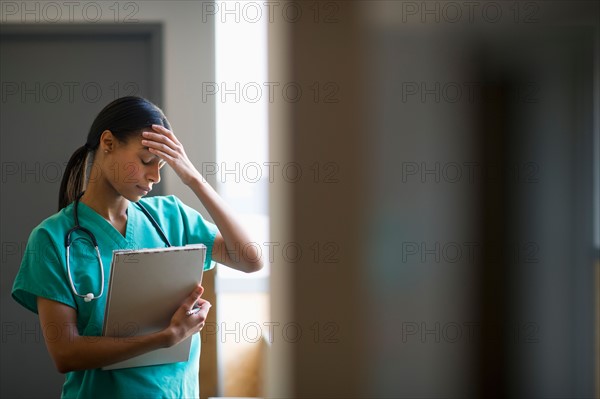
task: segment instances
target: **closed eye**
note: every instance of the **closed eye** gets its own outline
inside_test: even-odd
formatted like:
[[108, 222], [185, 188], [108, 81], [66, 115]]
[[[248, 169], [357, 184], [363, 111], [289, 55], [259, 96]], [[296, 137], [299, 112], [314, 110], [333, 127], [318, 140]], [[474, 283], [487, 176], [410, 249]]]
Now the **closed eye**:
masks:
[[[153, 161], [153, 159], [150, 159], [152, 160], [145, 162], [141, 157], [140, 159], [141, 163], [146, 166], [151, 164]], [[159, 163], [159, 169], [163, 167], [166, 163], [164, 160], [160, 160]]]

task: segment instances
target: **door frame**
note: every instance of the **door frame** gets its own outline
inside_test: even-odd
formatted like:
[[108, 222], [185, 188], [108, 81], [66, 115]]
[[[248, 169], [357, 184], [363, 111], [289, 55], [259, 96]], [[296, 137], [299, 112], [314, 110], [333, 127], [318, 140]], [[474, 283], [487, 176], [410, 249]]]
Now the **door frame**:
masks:
[[151, 65], [152, 65], [151, 74], [152, 91], [156, 104], [165, 111], [163, 101], [163, 23], [138, 23], [130, 25], [114, 24], [109, 23], [93, 25], [81, 23], [73, 24], [26, 24], [6, 23], [0, 25], [0, 35], [4, 38], [10, 36], [38, 36], [46, 34], [70, 36], [112, 36], [117, 37], [125, 35], [146, 36], [149, 38], [152, 56]]

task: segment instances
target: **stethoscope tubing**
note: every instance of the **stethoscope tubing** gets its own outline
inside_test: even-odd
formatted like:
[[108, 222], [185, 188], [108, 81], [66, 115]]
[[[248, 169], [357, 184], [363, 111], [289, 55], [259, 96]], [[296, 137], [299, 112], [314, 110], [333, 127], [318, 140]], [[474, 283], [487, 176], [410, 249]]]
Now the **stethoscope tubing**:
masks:
[[[100, 298], [103, 294], [104, 288], [104, 269], [97, 241], [93, 233], [88, 229], [79, 225], [78, 212], [78, 204], [85, 191], [82, 191], [75, 200], [73, 208], [74, 212], [75, 226], [68, 231], [65, 237], [66, 257], [66, 263], [70, 286], [74, 294], [78, 297], [84, 298], [84, 302], [89, 302], [94, 299]], [[79, 294], [74, 285], [70, 267], [70, 256], [71, 234], [78, 230], [80, 230], [87, 234], [92, 241], [97, 257], [101, 272], [101, 287], [100, 292], [97, 296], [93, 293], [89, 293], [85, 295]], [[137, 202], [136, 204], [149, 219], [167, 246], [167, 247], [171, 247], [171, 245], [163, 230], [145, 207], [141, 203]]]

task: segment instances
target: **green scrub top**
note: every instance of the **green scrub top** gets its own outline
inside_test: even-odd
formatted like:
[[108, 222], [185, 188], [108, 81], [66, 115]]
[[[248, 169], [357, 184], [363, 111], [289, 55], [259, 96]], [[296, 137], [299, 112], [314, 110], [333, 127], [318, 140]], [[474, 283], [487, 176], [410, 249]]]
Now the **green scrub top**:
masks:
[[[79, 334], [83, 336], [101, 336], [113, 250], [167, 247], [149, 219], [138, 206], [130, 201], [127, 211], [128, 216], [125, 236], [91, 208], [80, 202], [78, 208], [80, 225], [90, 230], [96, 237], [105, 271], [104, 294], [100, 298], [87, 302], [72, 293], [66, 267], [65, 235], [74, 225], [73, 202], [35, 227], [29, 238], [19, 271], [14, 282], [12, 296], [19, 303], [37, 314], [37, 297], [41, 296], [67, 305], [76, 309]], [[113, 370], [91, 369], [66, 373], [66, 379], [62, 391], [62, 398], [199, 398], [199, 384], [198, 380], [200, 345], [199, 334], [193, 334], [189, 361], [160, 365]], [[172, 246], [201, 243], [207, 246], [206, 260], [203, 266], [204, 270], [212, 269], [215, 264], [211, 257], [214, 240], [218, 230], [215, 225], [207, 221], [195, 210], [181, 202], [177, 197], [171, 195], [145, 198], [140, 200], [161, 227]], [[95, 250], [86, 234], [78, 231], [72, 234], [72, 242], [70, 250], [70, 265], [73, 282], [78, 292], [84, 295], [89, 292], [99, 295], [100, 289], [100, 269]]]

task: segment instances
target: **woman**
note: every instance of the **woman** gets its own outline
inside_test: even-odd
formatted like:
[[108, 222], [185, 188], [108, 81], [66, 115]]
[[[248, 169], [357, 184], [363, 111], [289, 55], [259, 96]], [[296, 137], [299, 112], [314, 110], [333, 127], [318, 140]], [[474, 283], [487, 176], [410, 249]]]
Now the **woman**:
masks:
[[[59, 371], [67, 374], [61, 397], [70, 398], [114, 397], [141, 398], [186, 398], [199, 396], [198, 374], [200, 346], [197, 332], [202, 328], [211, 304], [201, 298], [203, 288], [199, 285], [174, 314], [168, 327], [161, 331], [134, 339], [101, 337], [110, 264], [114, 249], [165, 247], [167, 239], [173, 246], [202, 243], [208, 247], [204, 270], [210, 269], [217, 262], [245, 272], [258, 271], [262, 266], [258, 254], [248, 235], [218, 195], [209, 185], [190, 161], [161, 110], [144, 98], [128, 96], [112, 101], [98, 114], [91, 127], [85, 144], [72, 155], [64, 174], [59, 195], [59, 212], [43, 221], [32, 231], [12, 293], [15, 299], [29, 310], [38, 313], [47, 348]], [[101, 367], [157, 349], [177, 344], [193, 334], [189, 362], [103, 371]], [[184, 204], [176, 196], [159, 196], [142, 199], [160, 180], [160, 170], [167, 163], [196, 195], [214, 220], [215, 224], [205, 221], [198, 212]], [[65, 237], [77, 222], [82, 228], [71, 232], [68, 269]], [[99, 257], [85, 228], [97, 238]], [[102, 264], [105, 269], [104, 287], [99, 269]], [[190, 316], [186, 312], [199, 306], [201, 310]]]

